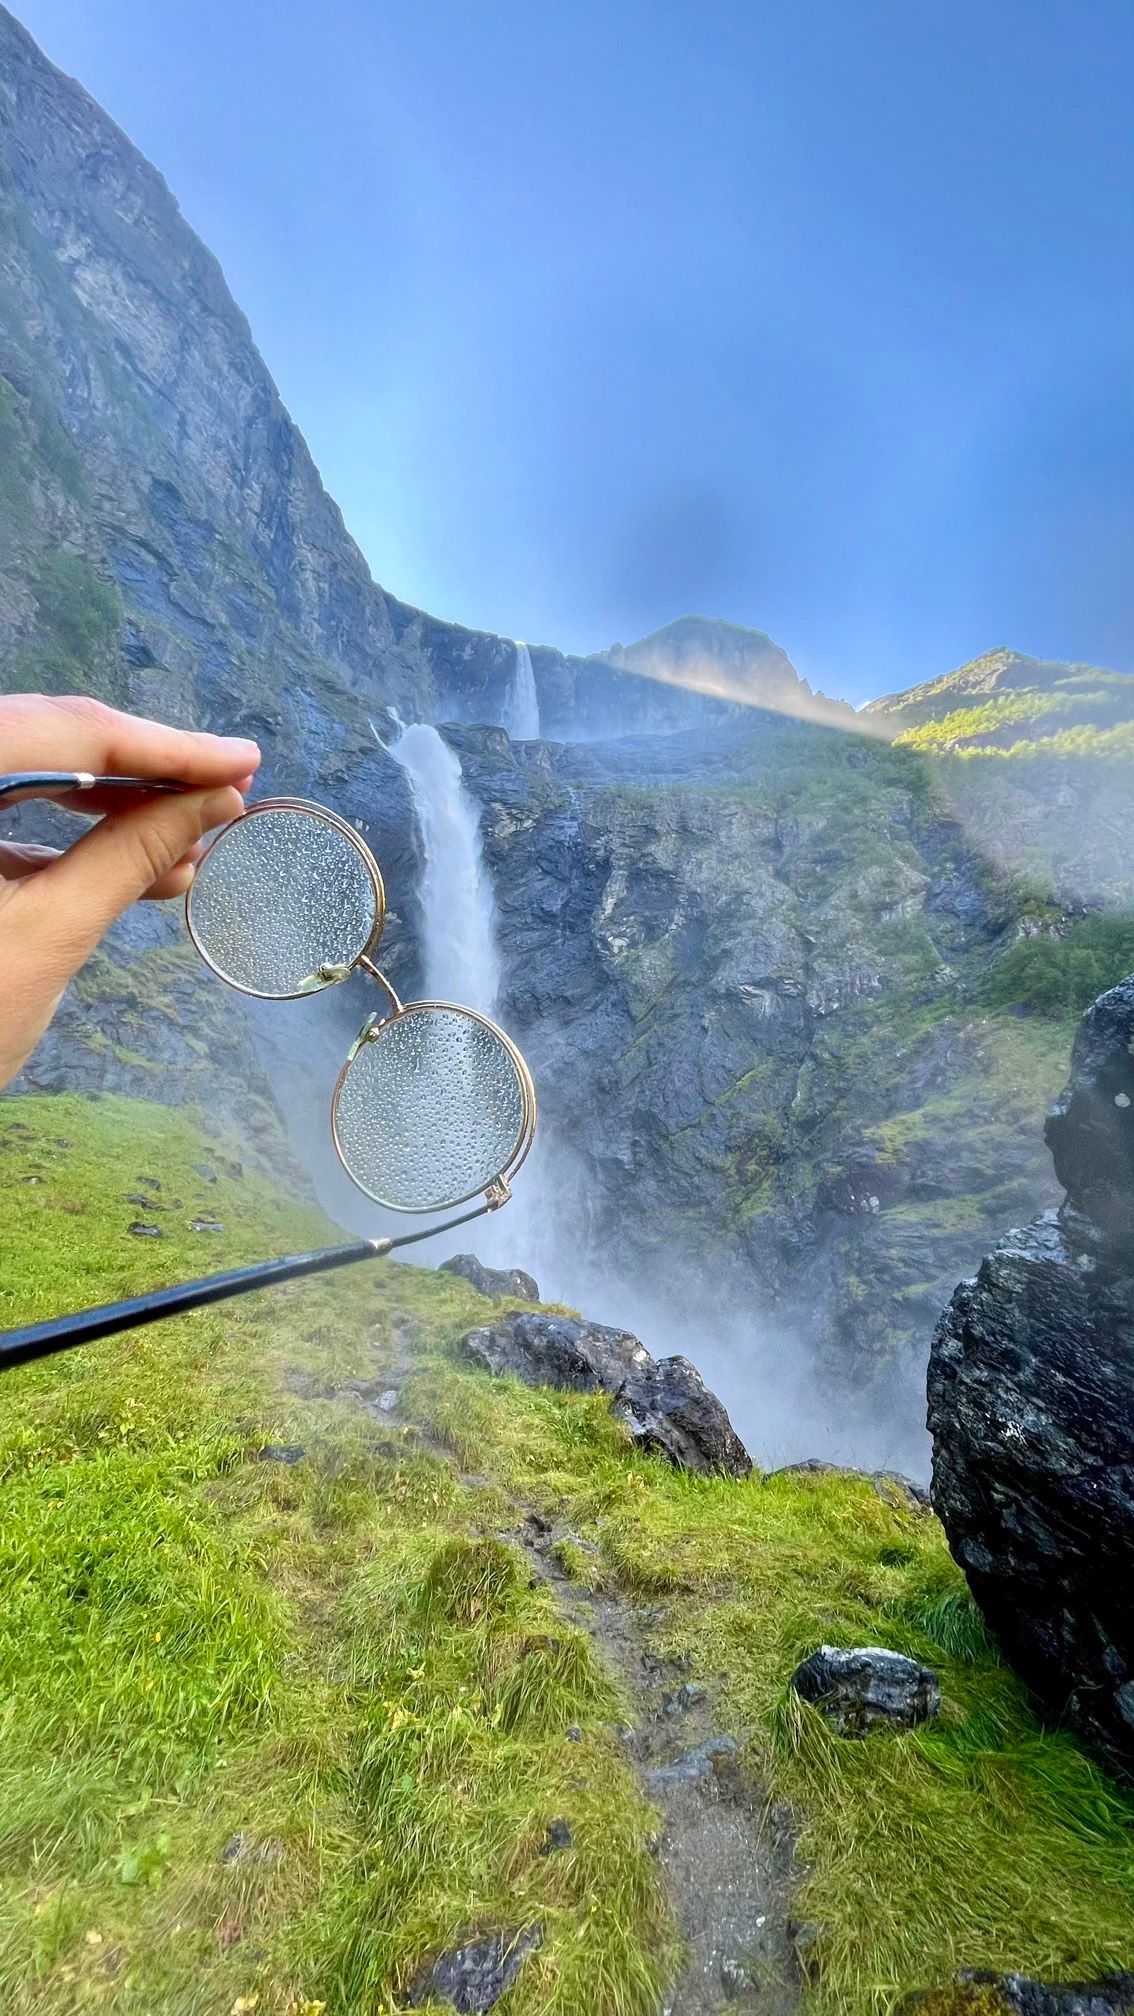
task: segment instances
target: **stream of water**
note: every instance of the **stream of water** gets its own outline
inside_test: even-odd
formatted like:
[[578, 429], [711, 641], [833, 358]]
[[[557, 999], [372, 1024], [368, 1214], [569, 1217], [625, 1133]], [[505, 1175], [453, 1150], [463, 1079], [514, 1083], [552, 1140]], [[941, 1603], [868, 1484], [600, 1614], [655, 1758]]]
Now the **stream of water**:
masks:
[[492, 1018], [497, 1014], [501, 980], [493, 889], [483, 858], [477, 806], [464, 787], [459, 758], [433, 726], [419, 723], [406, 727], [389, 752], [407, 774], [422, 842], [423, 868], [420, 896], [423, 930], [423, 974], [425, 994], [430, 999], [463, 1003]]
[[541, 734], [539, 704], [530, 651], [526, 643], [517, 642], [515, 646], [515, 661], [512, 679], [505, 699], [501, 724], [513, 740], [536, 740]]

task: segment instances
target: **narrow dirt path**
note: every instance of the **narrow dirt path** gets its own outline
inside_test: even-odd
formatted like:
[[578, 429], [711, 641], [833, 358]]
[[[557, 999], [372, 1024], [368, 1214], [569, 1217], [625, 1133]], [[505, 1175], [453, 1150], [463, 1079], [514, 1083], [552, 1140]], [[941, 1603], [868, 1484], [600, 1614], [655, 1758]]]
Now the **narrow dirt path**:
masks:
[[[794, 1845], [787, 1816], [740, 1769], [738, 1740], [716, 1727], [712, 1689], [690, 1681], [678, 1663], [661, 1659], [649, 1649], [649, 1630], [664, 1621], [664, 1607], [641, 1605], [606, 1587], [585, 1587], [565, 1574], [552, 1552], [558, 1539], [581, 1544], [571, 1529], [513, 1495], [514, 1523], [500, 1530], [500, 1536], [522, 1547], [536, 1575], [550, 1588], [564, 1617], [589, 1634], [607, 1665], [619, 1676], [634, 1707], [634, 1725], [620, 1732], [643, 1793], [665, 1816], [656, 1851], [687, 1953], [686, 1965], [667, 1993], [660, 2016], [795, 2016], [800, 2000], [800, 1979], [791, 1919]], [[413, 1324], [403, 1320], [394, 1327], [394, 1355], [371, 1386], [356, 1380], [342, 1394], [389, 1426], [412, 1430], [420, 1445], [452, 1466], [452, 1453], [402, 1409], [403, 1385], [412, 1372]], [[461, 1481], [474, 1486], [484, 1479], [462, 1475]]]

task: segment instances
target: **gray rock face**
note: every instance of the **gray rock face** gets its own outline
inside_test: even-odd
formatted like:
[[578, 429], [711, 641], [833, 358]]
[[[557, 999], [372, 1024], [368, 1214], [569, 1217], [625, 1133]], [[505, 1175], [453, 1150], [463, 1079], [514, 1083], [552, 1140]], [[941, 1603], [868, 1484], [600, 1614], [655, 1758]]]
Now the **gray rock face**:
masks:
[[573, 1318], [514, 1312], [501, 1322], [465, 1333], [458, 1347], [464, 1357], [497, 1377], [508, 1373], [530, 1386], [548, 1385], [563, 1390], [617, 1392], [633, 1370], [649, 1361], [649, 1354], [639, 1340], [627, 1332]]
[[1071, 1984], [1046, 1984], [1018, 1975], [999, 1975], [981, 1970], [965, 1970], [946, 1990], [932, 1990], [904, 1999], [898, 2016], [978, 2016], [1130, 2016], [1134, 2009], [1134, 1974], [1109, 1975], [1091, 1982]]
[[[0, 438], [9, 482], [0, 552], [0, 689], [77, 689], [179, 722], [257, 736], [266, 752], [260, 787], [322, 800], [358, 826], [381, 860], [390, 898], [382, 967], [408, 998], [421, 980], [420, 852], [405, 775], [379, 742], [401, 718], [444, 722], [479, 803], [505, 961], [503, 1018], [531, 1055], [548, 1132], [577, 1165], [597, 1232], [593, 1256], [669, 1290], [672, 1255], [712, 1251], [722, 1307], [757, 1303], [862, 1387], [923, 1339], [951, 1287], [1009, 1217], [1048, 1201], [1049, 1174], [1033, 1135], [1009, 1028], [990, 1029], [976, 992], [1022, 921], [1014, 893], [987, 866], [1041, 846], [1066, 783], [1052, 763], [998, 764], [995, 792], [968, 792], [960, 818], [943, 813], [916, 756], [865, 739], [862, 718], [808, 690], [781, 649], [760, 633], [693, 617], [589, 659], [532, 648], [545, 741], [513, 746], [497, 726], [515, 662], [512, 641], [441, 622], [404, 604], [373, 580], [285, 409], [215, 261], [186, 225], [164, 181], [79, 87], [54, 69], [0, 7]], [[185, 948], [177, 919], [150, 914], [123, 922], [67, 1000], [18, 1089], [109, 1091], [200, 1105], [238, 1123], [257, 1159], [280, 1166], [279, 1109], [330, 1085], [361, 1016], [349, 986], [302, 1008], [304, 1035], [249, 1039], [242, 1012]], [[1087, 821], [1071, 794], [1051, 881], [1061, 906], [1104, 888], [1074, 846]], [[1110, 846], [1104, 894], [1128, 902], [1131, 864]], [[22, 837], [58, 840], [63, 823], [23, 810]], [[937, 684], [903, 700], [895, 726], [933, 710]], [[1130, 778], [1117, 757], [1107, 770], [1117, 826]], [[280, 1091], [280, 1055], [297, 1082]]]
[[1134, 1767], [1134, 1613], [1129, 1596], [1134, 1567], [1134, 1280], [1128, 1234], [1129, 1188], [1111, 1192], [1110, 1182], [1129, 1184], [1130, 1110], [1115, 1100], [1131, 1080], [1134, 984], [1127, 982], [1101, 999], [1086, 1017], [1075, 1046], [1072, 1080], [1049, 1124], [1049, 1137], [1070, 1190], [1066, 1207], [1005, 1238], [983, 1263], [976, 1279], [959, 1287], [934, 1336], [929, 1375], [929, 1423], [934, 1439], [933, 1502], [971, 1589], [1006, 1654], [1055, 1717], [1065, 1717], [1129, 1768]]
[[695, 1472], [720, 1472], [737, 1479], [750, 1474], [752, 1463], [721, 1402], [705, 1385], [695, 1367], [683, 1356], [673, 1356], [638, 1367], [619, 1387], [611, 1409], [640, 1447], [663, 1455], [677, 1467]]
[[518, 1974], [525, 1960], [542, 1944], [543, 1927], [535, 1927], [521, 1933], [494, 1935], [459, 1947], [438, 1958], [414, 1983], [406, 1997], [411, 2008], [433, 2003], [448, 2004], [462, 2016], [479, 2016], [493, 2007]]
[[629, 1333], [579, 1319], [514, 1312], [500, 1323], [470, 1331], [460, 1341], [459, 1350], [471, 1362], [495, 1375], [510, 1374], [529, 1384], [583, 1392], [609, 1391], [614, 1397], [612, 1410], [640, 1446], [664, 1455], [678, 1467], [703, 1473], [720, 1472], [739, 1478], [751, 1472], [751, 1461], [719, 1400], [705, 1386], [695, 1368], [680, 1356], [656, 1362], [638, 1339]]
[[495, 1269], [487, 1267], [473, 1254], [458, 1254], [441, 1263], [438, 1270], [455, 1274], [466, 1280], [482, 1295], [492, 1298], [508, 1297], [520, 1301], [539, 1302], [539, 1288], [533, 1277], [521, 1269]]
[[1134, 981], [1133, 977], [1100, 997], [1083, 1018], [1074, 1046], [1070, 1081], [1049, 1117], [1044, 1131], [1059, 1179], [1067, 1194], [1063, 1217], [1073, 1234], [1077, 1226], [1090, 1244], [1120, 1263], [1134, 1268]]
[[845, 1649], [822, 1646], [796, 1669], [790, 1684], [803, 1699], [815, 1705], [842, 1736], [862, 1736], [876, 1729], [907, 1730], [935, 1716], [940, 1706], [940, 1685], [934, 1672], [909, 1658], [880, 1647]]

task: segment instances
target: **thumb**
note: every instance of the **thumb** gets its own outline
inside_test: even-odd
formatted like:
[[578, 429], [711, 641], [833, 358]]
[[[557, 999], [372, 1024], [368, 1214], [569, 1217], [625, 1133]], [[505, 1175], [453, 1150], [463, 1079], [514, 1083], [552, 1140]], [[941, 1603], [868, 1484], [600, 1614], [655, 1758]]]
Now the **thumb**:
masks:
[[234, 788], [156, 798], [120, 814], [105, 817], [66, 852], [21, 887], [39, 911], [44, 945], [56, 948], [67, 971], [74, 971], [90, 954], [112, 922], [182, 860], [206, 832], [237, 817], [243, 809], [243, 799]]

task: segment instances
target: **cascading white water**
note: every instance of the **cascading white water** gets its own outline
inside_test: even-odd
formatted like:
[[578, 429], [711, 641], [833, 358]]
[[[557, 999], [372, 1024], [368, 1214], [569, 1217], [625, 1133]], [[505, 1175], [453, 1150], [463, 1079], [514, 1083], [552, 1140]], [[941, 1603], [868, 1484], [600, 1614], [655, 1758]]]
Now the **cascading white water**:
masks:
[[463, 786], [460, 760], [432, 725], [414, 724], [405, 729], [389, 751], [408, 776], [422, 841], [423, 867], [420, 895], [423, 924], [424, 988], [428, 998], [462, 1003], [492, 1017], [497, 1011], [501, 974], [496, 932], [494, 899], [481, 848], [477, 807]]
[[534, 740], [540, 737], [540, 718], [538, 697], [530, 651], [526, 643], [517, 642], [515, 646], [515, 660], [512, 678], [505, 701], [501, 724], [513, 740]]

